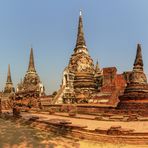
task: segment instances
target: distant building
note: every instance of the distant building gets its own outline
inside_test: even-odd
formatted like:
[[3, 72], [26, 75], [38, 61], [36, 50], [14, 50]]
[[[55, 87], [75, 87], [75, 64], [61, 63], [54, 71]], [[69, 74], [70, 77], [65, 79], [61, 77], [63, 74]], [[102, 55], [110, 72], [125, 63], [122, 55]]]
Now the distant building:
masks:
[[31, 48], [30, 54], [30, 58], [27, 72], [23, 80], [23, 81], [20, 82], [17, 86], [16, 93], [16, 97], [19, 98], [19, 97], [22, 98], [27, 97], [25, 98], [36, 97], [34, 98], [41, 96], [45, 94], [45, 90], [43, 85], [35, 69], [34, 59], [33, 52], [33, 48]]

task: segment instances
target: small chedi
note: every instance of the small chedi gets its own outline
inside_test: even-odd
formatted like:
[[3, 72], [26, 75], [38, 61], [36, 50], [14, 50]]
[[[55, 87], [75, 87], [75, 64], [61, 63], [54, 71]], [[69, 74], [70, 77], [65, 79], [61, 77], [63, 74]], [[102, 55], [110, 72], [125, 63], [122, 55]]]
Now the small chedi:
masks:
[[9, 97], [10, 95], [15, 93], [15, 89], [13, 85], [13, 83], [11, 77], [10, 65], [9, 63], [8, 68], [7, 79], [4, 89], [3, 93], [3, 97]]
[[1, 94], [1, 99], [2, 97], [1, 102], [2, 100], [2, 105], [3, 109], [8, 109], [12, 108], [12, 99], [14, 98], [15, 94], [15, 89], [13, 85], [12, 78], [11, 78], [10, 63], [8, 66], [8, 70], [6, 83], [4, 89], [4, 90]]
[[16, 98], [25, 98], [25, 97], [27, 98], [32, 97], [36, 98], [40, 96], [44, 95], [44, 87], [40, 80], [40, 79], [35, 69], [34, 59], [33, 52], [33, 48], [31, 48], [30, 57], [28, 69], [26, 74], [23, 80], [24, 81], [22, 81], [17, 85], [16, 94]]
[[133, 69], [129, 76], [129, 82], [128, 82], [124, 92], [124, 94], [119, 97], [120, 101], [117, 107], [118, 109], [129, 110], [133, 110], [138, 111], [138, 110], [142, 111], [143, 110], [147, 110], [148, 106], [148, 85], [146, 76], [143, 69], [143, 60], [142, 58], [141, 47], [139, 43], [137, 46], [137, 52], [134, 64]]
[[88, 51], [84, 37], [83, 26], [81, 10], [80, 12], [78, 27], [78, 31], [76, 45], [74, 49], [74, 53], [72, 54], [68, 65], [65, 69], [63, 73], [63, 77], [61, 89], [58, 92], [55, 98], [54, 99], [53, 103], [88, 103], [91, 95], [93, 92], [98, 91], [99, 84], [98, 83], [100, 76], [100, 68], [99, 70], [98, 66], [96, 70], [93, 61], [88, 52]]

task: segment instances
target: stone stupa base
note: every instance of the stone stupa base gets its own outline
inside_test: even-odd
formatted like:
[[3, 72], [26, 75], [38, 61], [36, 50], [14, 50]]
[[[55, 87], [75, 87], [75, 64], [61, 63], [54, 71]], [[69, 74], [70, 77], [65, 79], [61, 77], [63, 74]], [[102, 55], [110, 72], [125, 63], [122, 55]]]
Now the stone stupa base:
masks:
[[131, 91], [127, 92], [123, 95], [121, 96], [119, 96], [119, 100], [120, 100], [117, 106], [117, 108], [122, 109], [128, 109], [132, 110], [130, 109], [135, 110], [143, 109], [146, 110], [144, 109], [148, 110], [148, 92], [141, 91], [137, 92], [139, 91], [132, 91], [130, 92]]
[[[130, 110], [135, 111], [144, 110], [148, 110], [148, 101], [143, 100], [138, 100], [140, 101], [132, 101], [128, 102], [130, 101], [125, 101], [119, 102], [118, 106], [117, 104], [117, 109]], [[148, 98], [146, 99], [148, 100]]]

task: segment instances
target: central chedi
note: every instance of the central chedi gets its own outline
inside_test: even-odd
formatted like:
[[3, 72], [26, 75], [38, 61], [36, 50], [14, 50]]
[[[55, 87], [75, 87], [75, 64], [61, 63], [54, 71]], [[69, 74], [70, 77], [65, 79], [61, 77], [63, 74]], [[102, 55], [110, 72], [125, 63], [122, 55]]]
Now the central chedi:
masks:
[[68, 65], [65, 69], [63, 73], [63, 76], [62, 85], [60, 89], [57, 94], [58, 97], [56, 98], [54, 103], [88, 103], [91, 96], [93, 92], [97, 91], [98, 86], [96, 78], [96, 72], [98, 75], [98, 71], [95, 69], [93, 61], [89, 54], [86, 44], [84, 36], [83, 27], [82, 14], [80, 10], [80, 12], [78, 26], [78, 30], [76, 44], [74, 49], [74, 53], [72, 54]]
[[129, 82], [126, 87], [123, 95], [119, 97], [120, 101], [117, 107], [120, 109], [127, 110], [127, 109], [130, 110], [138, 111], [140, 108], [140, 110], [144, 110], [148, 109], [148, 85], [146, 76], [143, 69], [143, 62], [142, 58], [141, 47], [139, 43], [137, 46], [137, 52], [134, 64], [133, 69], [129, 77]]

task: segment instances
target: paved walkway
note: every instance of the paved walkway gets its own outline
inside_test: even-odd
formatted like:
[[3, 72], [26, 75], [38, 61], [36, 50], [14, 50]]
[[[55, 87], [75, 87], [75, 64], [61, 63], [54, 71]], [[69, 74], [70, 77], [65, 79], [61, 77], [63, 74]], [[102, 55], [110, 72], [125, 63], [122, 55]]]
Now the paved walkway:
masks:
[[[25, 118], [29, 118], [31, 116], [37, 116], [41, 119], [43, 120], [60, 119], [68, 120], [72, 122], [72, 124], [75, 124], [83, 126], [87, 126], [87, 129], [92, 130], [96, 129], [97, 128], [107, 129], [111, 127], [111, 126], [115, 126], [119, 125], [123, 127], [124, 128], [129, 129], [133, 129], [137, 132], [148, 132], [148, 121], [139, 121], [125, 122], [121, 122], [105, 121], [99, 121], [90, 119], [85, 119], [75, 118], [59, 116], [55, 115], [51, 115], [38, 113], [22, 113], [22, 116]], [[88, 118], [88, 116], [92, 117], [90, 115], [80, 115], [84, 117], [86, 116]], [[92, 115], [93, 119], [94, 117]]]

